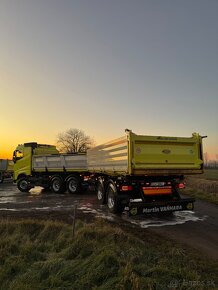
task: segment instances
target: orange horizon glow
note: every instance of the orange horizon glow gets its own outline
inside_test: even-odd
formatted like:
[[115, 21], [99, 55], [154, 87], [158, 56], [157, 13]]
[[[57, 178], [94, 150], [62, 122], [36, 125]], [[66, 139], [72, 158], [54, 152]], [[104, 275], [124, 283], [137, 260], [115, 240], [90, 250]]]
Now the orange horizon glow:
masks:
[[0, 155], [0, 159], [7, 159], [12, 160], [13, 154], [13, 152], [1, 151]]

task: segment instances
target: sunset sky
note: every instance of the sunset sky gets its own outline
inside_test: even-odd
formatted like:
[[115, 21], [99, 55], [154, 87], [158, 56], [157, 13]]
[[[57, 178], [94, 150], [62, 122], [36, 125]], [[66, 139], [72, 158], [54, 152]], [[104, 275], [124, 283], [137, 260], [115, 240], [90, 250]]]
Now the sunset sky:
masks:
[[95, 139], [98, 144], [123, 135], [125, 128], [132, 129], [134, 133], [149, 135], [190, 136], [194, 132], [209, 136], [204, 141], [204, 150], [214, 156], [218, 151], [218, 0], [210, 0], [73, 0], [0, 0], [0, 132], [0, 158], [11, 158], [14, 149], [18, 143], [34, 141], [41, 143], [55, 144], [58, 133], [63, 132], [70, 128], [82, 129], [87, 134]]

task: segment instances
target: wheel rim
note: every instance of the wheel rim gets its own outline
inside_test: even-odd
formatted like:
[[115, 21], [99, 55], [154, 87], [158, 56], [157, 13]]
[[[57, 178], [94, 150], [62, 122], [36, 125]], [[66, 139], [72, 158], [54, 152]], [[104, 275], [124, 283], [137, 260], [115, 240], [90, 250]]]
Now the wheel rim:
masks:
[[20, 187], [22, 190], [26, 190], [28, 187], [28, 182], [26, 180], [22, 180], [20, 183]]
[[113, 208], [115, 203], [113, 195], [110, 193], [109, 192], [108, 199], [108, 206], [111, 210]]
[[60, 181], [58, 180], [54, 180], [53, 183], [53, 187], [54, 191], [58, 191], [60, 188]]
[[98, 188], [97, 196], [98, 200], [102, 200], [103, 198], [103, 194], [101, 190], [99, 189]]
[[76, 192], [77, 188], [77, 186], [76, 186], [74, 181], [72, 179], [69, 183], [69, 190], [72, 192]]

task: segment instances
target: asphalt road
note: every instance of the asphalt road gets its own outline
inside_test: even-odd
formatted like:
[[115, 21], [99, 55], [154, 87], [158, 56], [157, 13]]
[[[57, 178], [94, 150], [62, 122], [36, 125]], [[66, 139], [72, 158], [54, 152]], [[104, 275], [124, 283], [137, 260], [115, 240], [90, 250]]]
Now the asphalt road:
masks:
[[72, 215], [76, 204], [76, 215], [84, 220], [89, 221], [95, 218], [103, 218], [120, 225], [124, 224], [136, 230], [140, 228], [140, 236], [142, 236], [144, 231], [154, 232], [161, 236], [162, 235], [185, 245], [191, 246], [210, 258], [218, 260], [218, 217], [217, 213], [218, 206], [202, 201], [196, 201], [194, 211], [175, 212], [171, 217], [159, 217], [154, 215], [150, 215], [130, 218], [126, 212], [119, 216], [109, 213], [106, 206], [96, 204], [96, 197], [94, 192], [83, 193], [75, 195], [67, 194], [56, 194], [49, 192], [45, 192], [39, 187], [32, 189], [27, 193], [21, 193], [10, 179], [0, 185], [0, 217], [9, 218], [32, 218], [57, 219], [72, 222]]

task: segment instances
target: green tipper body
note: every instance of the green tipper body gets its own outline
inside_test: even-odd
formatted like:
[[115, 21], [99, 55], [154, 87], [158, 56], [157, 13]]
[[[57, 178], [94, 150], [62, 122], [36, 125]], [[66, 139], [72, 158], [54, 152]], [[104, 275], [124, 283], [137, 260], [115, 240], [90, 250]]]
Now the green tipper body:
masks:
[[152, 176], [159, 175], [173, 175], [198, 174], [203, 172], [202, 136], [194, 132], [191, 137], [177, 137], [155, 136], [137, 135], [129, 131], [128, 131], [126, 136], [108, 142], [88, 150], [87, 155], [88, 171], [114, 175], [148, 175]]

